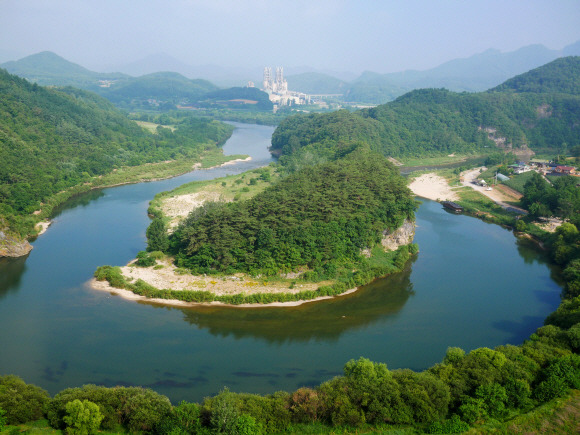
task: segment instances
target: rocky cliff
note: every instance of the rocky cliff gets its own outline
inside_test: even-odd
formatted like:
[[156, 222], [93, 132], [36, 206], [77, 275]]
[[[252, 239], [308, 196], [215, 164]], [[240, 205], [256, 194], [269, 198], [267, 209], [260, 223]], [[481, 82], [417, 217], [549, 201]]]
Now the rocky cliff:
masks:
[[387, 230], [383, 234], [383, 238], [381, 242], [382, 246], [387, 250], [396, 250], [399, 246], [406, 245], [412, 243], [415, 233], [416, 223], [406, 220], [405, 221], [402, 226], [398, 228], [390, 234]]
[[5, 230], [0, 230], [0, 257], [18, 257], [26, 255], [32, 250], [32, 246], [27, 240], [23, 240], [14, 235], [9, 233]]

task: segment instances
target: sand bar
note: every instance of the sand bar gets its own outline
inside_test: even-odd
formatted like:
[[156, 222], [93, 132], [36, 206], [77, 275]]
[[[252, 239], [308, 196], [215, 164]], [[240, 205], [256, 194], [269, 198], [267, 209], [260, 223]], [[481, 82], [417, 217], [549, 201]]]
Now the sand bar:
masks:
[[[121, 268], [121, 273], [129, 282], [134, 283], [138, 278], [159, 289], [169, 289], [179, 291], [208, 291], [218, 296], [242, 294], [248, 295], [263, 293], [297, 293], [308, 290], [316, 290], [319, 286], [329, 283], [305, 283], [294, 285], [292, 290], [288, 287], [290, 283], [280, 282], [271, 283], [262, 279], [255, 279], [239, 273], [233, 276], [219, 277], [196, 276], [189, 274], [178, 274], [169, 260], [158, 261], [164, 267], [160, 269], [137, 267], [131, 263]], [[305, 300], [285, 302], [277, 302], [265, 304], [241, 304], [237, 305], [227, 304], [217, 301], [207, 303], [187, 302], [178, 300], [149, 298], [138, 295], [129, 290], [112, 287], [107, 281], [98, 281], [94, 278], [87, 284], [94, 289], [116, 294], [128, 300], [141, 301], [173, 306], [201, 306], [216, 305], [238, 307], [283, 307], [298, 306], [306, 303], [329, 299], [337, 296], [326, 296], [310, 300]], [[338, 296], [349, 294], [358, 289], [354, 288], [347, 291]]]
[[449, 201], [455, 201], [459, 199], [457, 193], [452, 190], [446, 179], [433, 173], [427, 173], [429, 174], [424, 174], [414, 179], [409, 186], [409, 187], [415, 195], [432, 200]]

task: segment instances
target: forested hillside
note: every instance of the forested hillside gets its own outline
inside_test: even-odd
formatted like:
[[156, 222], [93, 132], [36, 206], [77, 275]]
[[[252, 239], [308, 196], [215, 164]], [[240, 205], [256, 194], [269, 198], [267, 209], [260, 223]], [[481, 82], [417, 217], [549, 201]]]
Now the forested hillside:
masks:
[[[91, 177], [108, 173], [121, 166], [134, 166], [146, 163], [175, 159], [181, 156], [196, 157], [206, 148], [224, 140], [231, 134], [231, 127], [220, 123], [207, 120], [186, 119], [175, 132], [165, 129], [158, 130], [158, 134], [148, 133], [116, 109], [106, 100], [91, 93], [72, 88], [65, 88], [59, 91], [42, 87], [0, 70], [0, 179], [0, 218], [6, 219], [15, 230], [20, 217], [31, 213], [39, 208], [41, 202], [52, 195], [71, 186], [89, 181]], [[29, 227], [20, 228], [22, 234], [28, 232]]]
[[580, 95], [580, 56], [572, 56], [561, 58], [542, 66], [508, 80], [504, 83], [490, 90], [490, 92], [494, 92], [511, 91], [520, 93], [524, 92], [541, 93], [562, 93], [576, 95]]
[[580, 97], [574, 93], [575, 87], [574, 83], [580, 73], [579, 57], [558, 60], [518, 78], [518, 83], [542, 83], [547, 80], [551, 85], [542, 92], [515, 93], [509, 89], [511, 83], [507, 81], [505, 87], [483, 93], [457, 93], [441, 89], [424, 89], [411, 92], [390, 103], [354, 112], [341, 111], [328, 114], [297, 115], [284, 120], [273, 134], [272, 151], [287, 160], [293, 159], [296, 163], [325, 160], [337, 144], [344, 146], [360, 141], [368, 143], [372, 149], [384, 155], [397, 157], [414, 156], [418, 157], [442, 155], [453, 153], [483, 153], [496, 148], [495, 139], [504, 146], [515, 147], [526, 145], [533, 149], [559, 149], [564, 142], [570, 147], [580, 144]]
[[381, 240], [383, 230], [397, 228], [407, 219], [414, 219], [414, 203], [404, 180], [393, 165], [380, 156], [358, 150], [345, 159], [305, 169], [290, 175], [249, 200], [231, 203], [210, 203], [193, 211], [170, 238], [171, 251], [176, 257], [178, 266], [190, 268], [194, 273], [237, 272], [263, 273], [272, 275], [306, 265], [319, 275], [334, 277], [337, 269], [357, 261], [363, 248], [375, 246]]

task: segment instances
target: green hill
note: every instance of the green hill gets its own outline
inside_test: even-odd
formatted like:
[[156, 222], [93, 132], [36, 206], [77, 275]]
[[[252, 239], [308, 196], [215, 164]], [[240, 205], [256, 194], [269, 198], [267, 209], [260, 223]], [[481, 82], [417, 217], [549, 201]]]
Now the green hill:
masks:
[[114, 82], [120, 80], [127, 80], [129, 76], [119, 73], [99, 73], [91, 71], [81, 66], [68, 61], [52, 52], [45, 51], [40, 53], [25, 57], [17, 61], [6, 62], [0, 66], [12, 74], [20, 76], [40, 85], [51, 86], [72, 86], [87, 90], [98, 91], [105, 82]]
[[221, 142], [231, 134], [231, 127], [208, 120], [187, 119], [173, 132], [168, 129], [160, 129], [157, 134], [149, 133], [130, 120], [108, 101], [92, 93], [72, 88], [50, 89], [29, 82], [0, 69], [0, 175], [0, 220], [4, 220], [25, 235], [30, 229], [31, 222], [23, 218], [39, 208], [40, 203], [60, 191], [90, 181], [91, 177], [106, 174], [122, 166], [132, 166], [186, 157], [199, 156], [206, 147]]
[[172, 105], [193, 103], [209, 92], [218, 90], [219, 88], [208, 81], [199, 79], [189, 79], [177, 73], [169, 72], [159, 72], [135, 78], [121, 82], [116, 85], [104, 90], [99, 93], [114, 103], [120, 105], [129, 105], [135, 100], [146, 103], [150, 100], [154, 100], [158, 103], [167, 103]]
[[580, 56], [572, 56], [559, 59], [508, 80], [504, 83], [490, 90], [490, 92], [507, 92], [511, 91], [520, 93], [524, 92], [539, 93], [564, 93], [574, 95], [580, 95]]
[[268, 94], [254, 87], [231, 87], [233, 88], [224, 89], [210, 92], [199, 98], [198, 105], [202, 107], [218, 107], [239, 108], [251, 110], [272, 111], [273, 104], [269, 99]]
[[506, 89], [499, 87], [495, 92], [471, 93], [457, 93], [441, 89], [423, 89], [410, 92], [389, 103], [372, 108], [353, 112], [342, 111], [326, 114], [297, 115], [286, 119], [279, 126], [272, 137], [272, 150], [275, 154], [283, 156], [282, 161], [297, 166], [327, 160], [342, 149], [358, 142], [364, 142], [373, 150], [387, 156], [401, 157], [412, 156], [418, 157], [444, 155], [452, 153], [482, 153], [497, 148], [496, 142], [505, 148], [519, 147], [525, 145], [533, 149], [559, 149], [565, 142], [570, 148], [580, 144], [580, 129], [578, 125], [578, 115], [580, 111], [580, 97], [575, 94], [577, 77], [580, 72], [577, 58], [564, 58], [518, 77], [520, 83], [548, 83], [547, 88], [538, 88], [546, 92], [534, 92], [516, 93], [508, 88], [510, 81], [506, 82]]

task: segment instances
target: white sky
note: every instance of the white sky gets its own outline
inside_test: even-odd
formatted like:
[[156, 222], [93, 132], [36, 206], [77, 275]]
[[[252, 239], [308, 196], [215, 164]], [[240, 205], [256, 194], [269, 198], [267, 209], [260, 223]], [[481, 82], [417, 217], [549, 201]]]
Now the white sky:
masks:
[[355, 72], [369, 70], [383, 73], [413, 69], [428, 69], [451, 59], [467, 57], [494, 47], [505, 52], [538, 43], [552, 49], [559, 49], [580, 39], [580, 0], [246, 0], [0, 0], [0, 50], [14, 52], [24, 56], [47, 50], [89, 68], [128, 63], [156, 53], [165, 53], [187, 64], [261, 68], [265, 65], [310, 66], [318, 69]]

